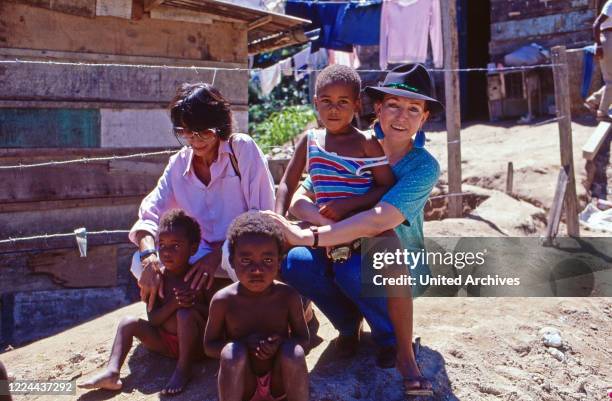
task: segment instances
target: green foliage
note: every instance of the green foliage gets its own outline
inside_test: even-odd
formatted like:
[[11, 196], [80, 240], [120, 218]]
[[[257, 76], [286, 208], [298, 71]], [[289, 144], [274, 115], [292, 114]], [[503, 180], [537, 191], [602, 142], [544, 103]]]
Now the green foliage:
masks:
[[268, 147], [283, 145], [301, 133], [309, 123], [314, 122], [316, 118], [314, 111], [309, 105], [297, 105], [283, 108], [282, 110], [274, 112], [268, 116], [265, 120], [253, 126], [252, 133], [255, 140], [266, 154]]

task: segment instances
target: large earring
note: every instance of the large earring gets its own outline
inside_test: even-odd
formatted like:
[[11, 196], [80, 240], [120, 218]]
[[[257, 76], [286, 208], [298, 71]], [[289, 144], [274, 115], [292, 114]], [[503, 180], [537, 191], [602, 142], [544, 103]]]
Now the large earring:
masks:
[[381, 127], [379, 122], [376, 122], [373, 127], [374, 133], [375, 131], [376, 138], [380, 140], [384, 139], [385, 136], [383, 131]]
[[416, 148], [424, 148], [425, 146], [426, 139], [425, 132], [421, 129], [419, 129], [416, 134], [413, 145]]

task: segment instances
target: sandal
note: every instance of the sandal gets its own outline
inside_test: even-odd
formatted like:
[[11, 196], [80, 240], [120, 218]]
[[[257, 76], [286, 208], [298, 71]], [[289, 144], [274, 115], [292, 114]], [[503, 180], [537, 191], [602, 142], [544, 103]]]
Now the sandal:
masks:
[[[408, 396], [433, 396], [433, 392], [431, 382], [426, 378], [422, 376], [411, 376], [403, 378], [404, 393]], [[408, 385], [413, 382], [418, 382], [418, 387]]]

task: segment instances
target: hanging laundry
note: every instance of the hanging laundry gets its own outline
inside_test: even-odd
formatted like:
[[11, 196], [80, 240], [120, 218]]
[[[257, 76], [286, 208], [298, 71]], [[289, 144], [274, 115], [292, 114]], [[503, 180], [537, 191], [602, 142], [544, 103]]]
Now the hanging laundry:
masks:
[[428, 38], [430, 38], [434, 64], [436, 68], [442, 67], [443, 61], [442, 32], [440, 6], [439, 0], [385, 0], [382, 6], [380, 40], [380, 68], [386, 71], [388, 63], [425, 62], [427, 57]]
[[308, 66], [308, 60], [311, 53], [311, 47], [309, 44], [307, 47], [293, 56], [294, 75], [296, 82], [301, 80], [309, 73], [307, 72]]
[[281, 81], [281, 73], [280, 64], [278, 63], [268, 67], [256, 72], [255, 73], [259, 80], [259, 85], [261, 90], [261, 94], [265, 97], [269, 95], [272, 91]]
[[319, 71], [325, 68], [328, 64], [328, 51], [325, 49], [319, 49], [319, 50], [310, 54], [308, 58], [308, 66], [310, 70]]
[[287, 0], [285, 11], [286, 14], [310, 20], [311, 24], [304, 29], [309, 30], [320, 28], [321, 31], [318, 39], [313, 41], [312, 45], [314, 52], [322, 47], [330, 49], [346, 51], [353, 51], [353, 46], [349, 43], [343, 42], [338, 37], [343, 15], [349, 3], [338, 3], [310, 2], [297, 0]]
[[280, 61], [279, 63], [282, 75], [283, 76], [293, 76], [292, 58], [290, 57]]
[[379, 45], [380, 41], [380, 28], [381, 22], [382, 0], [361, 3], [350, 3], [345, 9], [344, 13], [341, 17], [341, 23], [338, 29], [338, 39], [343, 42], [349, 43], [355, 45], [361, 45], [365, 46], [374, 45]]
[[332, 50], [328, 50], [328, 59], [329, 65], [338, 64], [351, 67], [355, 69], [359, 68], [360, 62], [355, 49], [351, 52], [347, 52]]

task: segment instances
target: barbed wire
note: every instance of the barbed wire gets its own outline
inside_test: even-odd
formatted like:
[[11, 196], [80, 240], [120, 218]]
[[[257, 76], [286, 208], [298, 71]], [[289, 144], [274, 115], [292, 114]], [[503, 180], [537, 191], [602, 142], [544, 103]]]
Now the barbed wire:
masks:
[[[40, 239], [47, 239], [67, 237], [73, 237], [76, 235], [74, 231], [70, 233], [42, 234], [33, 236], [13, 238], [10, 237], [7, 239], [0, 240], [0, 244], [8, 243], [12, 243]], [[131, 231], [127, 230], [103, 230], [97, 231], [86, 232], [87, 236], [94, 235], [99, 235], [122, 234], [127, 234]]]
[[[10, 237], [7, 239], [0, 240], [0, 244], [13, 243], [32, 240], [43, 239], [61, 238], [68, 237], [73, 237], [77, 234], [74, 231], [69, 233], [41, 234], [32, 236], [12, 238]], [[92, 235], [100, 235], [123, 234], [128, 234], [131, 230], [102, 230], [100, 231], [87, 231], [86, 234], [88, 237]], [[433, 196], [428, 198], [428, 200], [451, 197], [464, 196], [473, 194], [464, 192], [462, 193], [455, 193], [439, 195]]]
[[[85, 67], [114, 67], [144, 69], [192, 70], [197, 73], [199, 71], [214, 71], [213, 81], [216, 76], [216, 72], [220, 71], [253, 72], [259, 72], [267, 68], [220, 67], [196, 66], [155, 65], [150, 64], [101, 63], [79, 62], [62, 61], [40, 60], [32, 60], [12, 59], [10, 60], [0, 60], [0, 64], [27, 64], [50, 65], [66, 66]], [[554, 64], [541, 64], [529, 66], [520, 66], [496, 67], [493, 69], [486, 67], [462, 68], [454, 69], [430, 68], [429, 71], [434, 72], [488, 72], [493, 73], [511, 71], [530, 70], [540, 68], [550, 68], [564, 66], [564, 64]], [[302, 73], [319, 72], [324, 69], [311, 69], [285, 68], [280, 71], [296, 71]], [[358, 72], [387, 72], [392, 71], [392, 69], [357, 69]]]
[[0, 166], [0, 170], [19, 169], [41, 167], [63, 165], [79, 163], [85, 163], [103, 161], [127, 159], [140, 157], [144, 157], [176, 153], [179, 150], [163, 150], [165, 151], [160, 151], [144, 153], [138, 153], [126, 155], [114, 156], [86, 157], [62, 161], [51, 161], [29, 164], [20, 164], [16, 165]]

